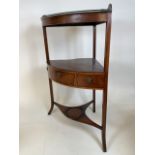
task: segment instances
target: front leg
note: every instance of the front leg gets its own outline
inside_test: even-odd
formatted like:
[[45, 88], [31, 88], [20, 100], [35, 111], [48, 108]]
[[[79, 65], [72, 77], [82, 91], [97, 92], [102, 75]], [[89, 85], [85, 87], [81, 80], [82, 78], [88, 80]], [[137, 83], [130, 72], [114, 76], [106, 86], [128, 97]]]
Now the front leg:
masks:
[[53, 110], [54, 106], [54, 101], [53, 88], [52, 81], [49, 77], [49, 83], [50, 93], [51, 101], [51, 105], [50, 109], [48, 113], [49, 116]]
[[106, 143], [106, 120], [107, 106], [107, 89], [103, 90], [103, 96], [102, 111], [102, 147], [104, 152], [108, 151], [107, 150]]

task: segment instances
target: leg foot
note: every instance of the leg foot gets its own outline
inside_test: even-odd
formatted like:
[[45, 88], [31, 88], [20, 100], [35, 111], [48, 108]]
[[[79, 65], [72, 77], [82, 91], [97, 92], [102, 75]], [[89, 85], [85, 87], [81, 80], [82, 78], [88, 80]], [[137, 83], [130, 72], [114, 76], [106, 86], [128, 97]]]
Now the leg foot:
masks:
[[52, 112], [54, 107], [54, 103], [51, 103], [51, 106], [49, 111], [48, 114], [49, 116]]
[[103, 152], [107, 152], [106, 142], [106, 138], [105, 133], [106, 132], [102, 131], [102, 146]]

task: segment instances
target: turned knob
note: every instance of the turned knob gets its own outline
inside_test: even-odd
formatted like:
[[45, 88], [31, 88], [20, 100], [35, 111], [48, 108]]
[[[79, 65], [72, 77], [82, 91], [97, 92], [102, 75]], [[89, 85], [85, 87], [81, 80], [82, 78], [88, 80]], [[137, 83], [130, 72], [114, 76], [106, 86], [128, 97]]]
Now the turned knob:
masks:
[[93, 82], [93, 78], [89, 77], [87, 77], [86, 80], [87, 83], [91, 84]]
[[56, 77], [59, 78], [63, 75], [62, 74], [61, 72], [56, 72]]

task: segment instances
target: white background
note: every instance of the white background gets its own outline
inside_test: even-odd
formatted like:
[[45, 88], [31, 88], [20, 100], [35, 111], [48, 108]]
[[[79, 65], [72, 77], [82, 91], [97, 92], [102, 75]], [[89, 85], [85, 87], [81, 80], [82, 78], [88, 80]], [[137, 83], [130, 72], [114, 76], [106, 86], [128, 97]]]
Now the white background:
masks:
[[[155, 130], [154, 118], [155, 118], [154, 106], [155, 100], [154, 96], [155, 76], [155, 72], [154, 68], [155, 64], [154, 57], [155, 59], [155, 52], [154, 39], [155, 29], [154, 31], [155, 24], [153, 16], [155, 14], [154, 5], [154, 1], [150, 0], [146, 1], [136, 0], [136, 99], [135, 97], [136, 103], [136, 155], [155, 154], [154, 144]], [[1, 74], [0, 79], [0, 107], [0, 119], [1, 123], [0, 142], [1, 145], [0, 154], [4, 154], [8, 155], [13, 154], [18, 154], [19, 143], [18, 134], [19, 136], [18, 127], [19, 114], [18, 103], [19, 92], [18, 85], [18, 65], [19, 67], [18, 58], [19, 45], [18, 32], [19, 29], [18, 24], [18, 0], [10, 1], [6, 0], [1, 3], [0, 7], [1, 12], [0, 16], [1, 20], [0, 39], [1, 43], [0, 50], [1, 50], [0, 55], [1, 58], [0, 65]], [[144, 22], [144, 18], [147, 22]]]
[[[82, 1], [75, 1], [71, 0], [67, 1], [53, 0], [44, 1], [40, 0], [20, 0], [20, 65], [19, 63], [20, 70], [19, 74], [20, 86], [20, 151], [21, 155], [30, 154], [62, 154], [63, 151], [67, 154], [102, 154], [101, 145], [100, 133], [90, 127], [73, 122], [64, 118], [56, 108], [54, 110], [52, 116], [47, 116], [50, 103], [50, 99], [47, 73], [42, 31], [40, 17], [44, 14], [75, 10], [96, 9], [106, 8], [110, 2], [101, 0], [89, 1], [88, 0]], [[134, 70], [134, 0], [119, 1], [110, 1], [113, 6], [112, 24], [111, 47], [109, 79], [108, 113], [107, 124], [107, 142], [108, 154], [127, 154], [134, 154]], [[86, 57], [92, 57], [92, 27], [73, 27], [68, 27], [66, 28], [53, 28], [48, 30], [49, 38], [50, 56], [54, 59]], [[55, 100], [62, 104], [71, 105], [78, 105], [88, 101], [91, 99], [91, 90], [85, 90], [65, 87], [54, 83], [54, 90]], [[97, 31], [97, 58], [103, 65], [104, 37], [104, 25], [99, 25]], [[88, 115], [100, 124], [101, 118], [101, 109], [100, 111], [102, 100], [101, 91], [97, 91], [97, 114], [92, 114], [91, 109], [88, 110]], [[82, 136], [83, 143], [79, 143], [80, 140], [79, 136]], [[90, 132], [90, 135], [85, 133]], [[97, 141], [93, 140], [97, 138]]]

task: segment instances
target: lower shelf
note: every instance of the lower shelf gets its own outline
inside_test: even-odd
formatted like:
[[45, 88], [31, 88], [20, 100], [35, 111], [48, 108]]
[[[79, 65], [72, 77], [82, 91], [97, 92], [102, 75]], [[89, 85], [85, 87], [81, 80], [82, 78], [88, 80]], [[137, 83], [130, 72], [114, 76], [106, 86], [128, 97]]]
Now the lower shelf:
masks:
[[54, 103], [62, 112], [65, 116], [75, 121], [76, 121], [90, 125], [95, 127], [101, 130], [102, 130], [102, 126], [101, 126], [94, 122], [90, 119], [89, 118], [86, 114], [86, 110], [89, 105], [94, 102], [93, 100], [83, 105], [74, 107], [68, 107], [55, 102]]

